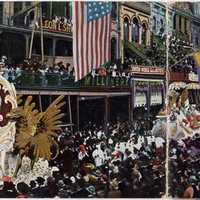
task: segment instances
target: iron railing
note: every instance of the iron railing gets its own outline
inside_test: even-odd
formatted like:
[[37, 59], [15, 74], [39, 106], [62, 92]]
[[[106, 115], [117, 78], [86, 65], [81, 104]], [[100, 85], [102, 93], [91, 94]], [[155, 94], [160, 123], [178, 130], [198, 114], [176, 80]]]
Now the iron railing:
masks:
[[98, 76], [92, 77], [90, 74], [81, 80], [76, 82], [75, 83], [74, 77], [67, 74], [55, 73], [49, 73], [31, 72], [23, 71], [17, 74], [14, 70], [13, 72], [5, 73], [3, 75], [7, 80], [11, 82], [15, 85], [17, 89], [47, 89], [52, 90], [73, 89], [78, 89], [84, 87], [117, 87], [115, 88], [124, 87], [129, 87], [131, 80], [130, 82], [130, 77], [113, 77], [109, 75], [105, 76]]

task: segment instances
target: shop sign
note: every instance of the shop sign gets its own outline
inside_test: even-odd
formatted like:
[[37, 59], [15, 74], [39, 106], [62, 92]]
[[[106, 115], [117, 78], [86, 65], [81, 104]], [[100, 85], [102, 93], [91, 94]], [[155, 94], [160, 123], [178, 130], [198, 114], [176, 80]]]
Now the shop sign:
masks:
[[52, 21], [53, 20], [44, 20], [42, 23], [43, 28], [46, 29], [53, 31], [62, 32], [63, 32], [71, 34], [72, 32], [72, 23], [68, 23], [58, 22], [57, 23]]
[[198, 82], [198, 75], [193, 72], [190, 72], [189, 75], [189, 81], [196, 82]]
[[160, 75], [164, 75], [165, 73], [165, 72], [164, 68], [158, 67], [149, 66], [135, 65], [131, 65], [131, 73], [136, 74], [151, 74]]

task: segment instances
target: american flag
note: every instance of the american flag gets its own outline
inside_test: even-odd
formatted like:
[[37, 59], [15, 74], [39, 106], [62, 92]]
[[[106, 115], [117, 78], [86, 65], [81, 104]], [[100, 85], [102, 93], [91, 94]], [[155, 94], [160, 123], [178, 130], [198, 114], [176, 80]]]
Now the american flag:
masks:
[[111, 16], [112, 2], [86, 2], [74, 1], [73, 4], [73, 60], [75, 72], [75, 79], [76, 81], [81, 79], [90, 72], [93, 68], [97, 68], [101, 66], [110, 60], [111, 48], [110, 40], [111, 34]]

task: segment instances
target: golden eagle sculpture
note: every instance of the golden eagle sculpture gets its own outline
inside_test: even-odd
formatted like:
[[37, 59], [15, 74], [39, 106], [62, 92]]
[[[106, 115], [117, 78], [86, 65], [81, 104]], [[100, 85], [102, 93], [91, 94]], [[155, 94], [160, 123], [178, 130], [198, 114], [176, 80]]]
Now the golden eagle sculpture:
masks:
[[35, 162], [40, 158], [48, 161], [55, 158], [58, 153], [58, 145], [55, 139], [60, 129], [61, 119], [64, 115], [61, 111], [61, 107], [66, 103], [63, 100], [64, 96], [60, 96], [49, 105], [45, 112], [40, 112], [35, 108], [35, 104], [32, 100], [32, 96], [28, 96], [26, 100], [24, 105], [22, 105], [22, 100], [20, 95], [17, 100], [18, 104], [18, 107], [13, 109], [7, 114], [7, 118], [12, 121], [15, 121], [16, 129], [15, 141], [14, 146], [14, 153], [18, 154], [17, 163], [14, 174], [15, 178], [21, 166], [23, 157], [26, 156], [31, 159], [31, 170], [33, 167]]

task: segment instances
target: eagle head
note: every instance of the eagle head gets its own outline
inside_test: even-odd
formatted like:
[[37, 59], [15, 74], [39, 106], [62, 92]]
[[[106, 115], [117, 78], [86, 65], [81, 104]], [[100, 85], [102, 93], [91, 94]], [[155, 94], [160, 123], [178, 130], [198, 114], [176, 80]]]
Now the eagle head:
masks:
[[23, 115], [22, 113], [21, 113], [19, 108], [15, 108], [13, 109], [8, 113], [6, 115], [7, 119], [11, 121], [17, 121], [24, 116]]

